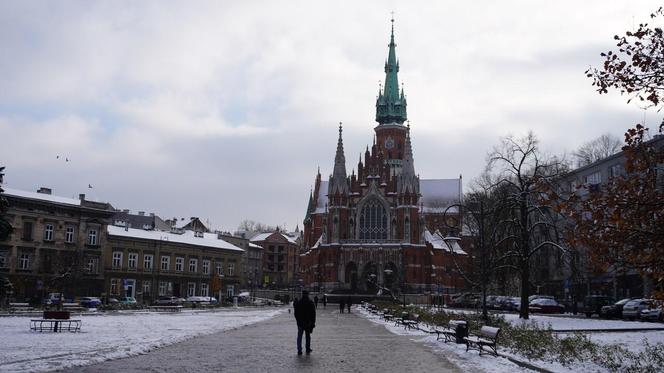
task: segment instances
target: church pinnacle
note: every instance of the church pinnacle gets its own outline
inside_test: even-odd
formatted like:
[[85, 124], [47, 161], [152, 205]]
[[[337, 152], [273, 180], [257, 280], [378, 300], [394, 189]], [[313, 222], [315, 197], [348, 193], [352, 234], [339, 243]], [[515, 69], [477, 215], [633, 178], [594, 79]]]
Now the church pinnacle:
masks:
[[340, 121], [339, 126], [339, 135], [336, 153], [335, 158], [335, 162], [332, 176], [330, 181], [329, 194], [331, 195], [338, 191], [342, 194], [346, 194], [349, 193], [349, 190], [345, 165], [345, 158], [343, 146], [342, 131], [342, 124]]
[[394, 123], [402, 125], [407, 118], [406, 109], [407, 104], [402, 88], [400, 94], [398, 79], [399, 63], [396, 57], [396, 44], [394, 40], [394, 20], [392, 17], [391, 21], [392, 25], [390, 41], [389, 47], [388, 58], [385, 64], [385, 70], [386, 76], [384, 89], [380, 92], [376, 104], [376, 121], [380, 124], [389, 124]]

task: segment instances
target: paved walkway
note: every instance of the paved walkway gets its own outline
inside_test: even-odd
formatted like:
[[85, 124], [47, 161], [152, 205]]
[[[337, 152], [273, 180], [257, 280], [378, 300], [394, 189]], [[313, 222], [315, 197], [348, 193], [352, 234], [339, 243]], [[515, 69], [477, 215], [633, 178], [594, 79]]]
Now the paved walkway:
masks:
[[182, 372], [189, 371], [258, 372], [291, 372], [296, 371], [319, 372], [387, 372], [404, 371], [409, 373], [418, 372], [458, 372], [459, 370], [439, 353], [435, 354], [423, 344], [412, 341], [412, 337], [393, 335], [381, 325], [375, 324], [356, 314], [338, 314], [338, 306], [318, 309], [317, 324], [312, 337], [312, 355], [297, 356], [295, 342], [297, 331], [293, 315], [285, 313], [267, 321], [240, 328], [193, 339], [156, 350], [144, 355], [106, 362], [95, 365], [67, 370], [67, 372], [83, 372], [87, 373], [106, 372]]

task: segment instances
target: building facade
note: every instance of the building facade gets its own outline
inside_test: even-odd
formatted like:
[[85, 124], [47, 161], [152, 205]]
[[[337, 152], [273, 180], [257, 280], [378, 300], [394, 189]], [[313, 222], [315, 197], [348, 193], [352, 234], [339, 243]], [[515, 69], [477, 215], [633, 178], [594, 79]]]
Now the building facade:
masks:
[[297, 280], [296, 276], [297, 272], [297, 264], [298, 244], [295, 239], [288, 235], [277, 231], [273, 232], [261, 233], [252, 237], [250, 242], [263, 248], [262, 261], [262, 279], [261, 283], [263, 287], [282, 288], [294, 285]]
[[385, 68], [385, 86], [380, 88], [377, 100], [373, 144], [360, 154], [356, 169], [348, 175], [340, 125], [333, 171], [327, 180], [323, 180], [319, 171], [316, 176], [304, 220], [303, 249], [300, 259], [300, 275], [307, 286], [344, 289], [352, 291], [373, 291], [378, 286], [405, 291], [424, 291], [442, 287], [463, 288], [461, 278], [450, 270], [452, 255], [465, 256], [463, 250], [440, 244], [443, 237], [459, 233], [461, 222], [458, 204], [462, 203], [462, 179], [421, 179], [415, 170], [410, 127], [407, 123], [407, 103], [403, 88], [398, 85], [399, 64], [396, 57], [396, 48], [393, 26]]
[[242, 261], [244, 250], [222, 239], [215, 233], [196, 232], [187, 230], [174, 232], [129, 228], [125, 226], [108, 226], [108, 241], [107, 248], [104, 252], [105, 292], [110, 297], [135, 297], [139, 303], [150, 304], [159, 296], [174, 296], [184, 298], [191, 296], [212, 296], [225, 298], [235, 295], [241, 283]]
[[21, 301], [41, 302], [41, 298], [49, 292], [64, 292], [66, 296], [97, 296], [104, 290], [103, 252], [107, 242], [106, 230], [114, 212], [111, 204], [88, 201], [83, 193], [77, 199], [54, 196], [49, 188], [41, 188], [36, 193], [5, 188], [4, 196], [9, 203], [8, 218], [14, 229], [8, 240], [0, 242], [0, 273], [8, 278], [13, 286], [12, 298]]
[[242, 237], [219, 233], [219, 238], [245, 250], [242, 259], [242, 265], [241, 286], [246, 289], [250, 289], [261, 286], [262, 272], [263, 248], [247, 239]]

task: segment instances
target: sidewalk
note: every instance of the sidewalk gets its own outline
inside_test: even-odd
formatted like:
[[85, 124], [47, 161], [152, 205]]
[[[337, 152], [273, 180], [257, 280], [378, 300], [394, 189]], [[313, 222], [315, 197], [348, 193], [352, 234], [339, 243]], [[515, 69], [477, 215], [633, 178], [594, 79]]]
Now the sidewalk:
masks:
[[245, 327], [197, 338], [150, 352], [144, 355], [72, 369], [66, 372], [142, 372], [222, 371], [227, 372], [289, 372], [296, 371], [319, 372], [392, 372], [396, 371], [419, 372], [458, 372], [459, 370], [442, 355], [434, 353], [420, 343], [411, 341], [411, 337], [392, 334], [382, 326], [351, 313], [339, 314], [337, 305], [329, 305], [326, 311], [319, 306], [317, 313], [317, 324], [312, 337], [312, 355], [297, 356], [295, 343], [297, 329], [292, 313], [284, 313], [272, 319]]

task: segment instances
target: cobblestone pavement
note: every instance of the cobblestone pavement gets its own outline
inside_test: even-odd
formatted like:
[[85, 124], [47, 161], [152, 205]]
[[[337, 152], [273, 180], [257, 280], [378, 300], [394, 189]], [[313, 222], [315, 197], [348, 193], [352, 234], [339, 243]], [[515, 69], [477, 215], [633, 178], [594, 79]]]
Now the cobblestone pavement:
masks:
[[291, 372], [296, 371], [319, 372], [393, 372], [397, 371], [418, 372], [458, 372], [459, 370], [442, 355], [434, 353], [423, 344], [413, 341], [412, 337], [394, 335], [381, 326], [355, 314], [338, 314], [338, 306], [325, 309], [318, 307], [316, 327], [312, 336], [312, 354], [298, 356], [295, 344], [297, 330], [292, 313], [284, 313], [272, 319], [240, 328], [197, 338], [156, 350], [144, 355], [104, 362], [99, 364], [71, 369], [66, 371], [87, 373], [106, 372], [182, 372], [191, 371], [256, 372]]

